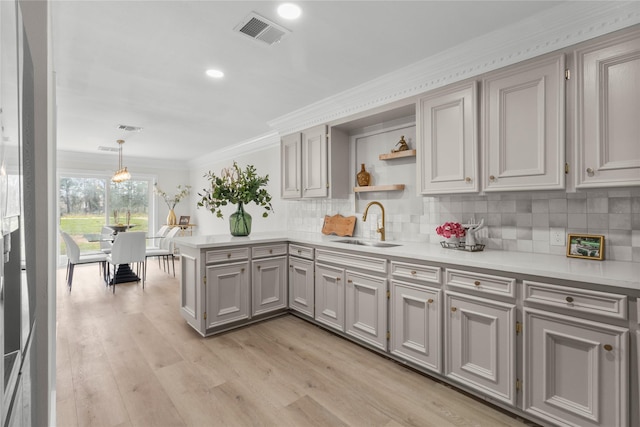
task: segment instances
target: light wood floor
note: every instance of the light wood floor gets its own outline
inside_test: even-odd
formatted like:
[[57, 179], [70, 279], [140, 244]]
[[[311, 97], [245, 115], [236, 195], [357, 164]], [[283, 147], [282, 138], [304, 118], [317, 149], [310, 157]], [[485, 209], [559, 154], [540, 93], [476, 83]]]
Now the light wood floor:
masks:
[[293, 316], [288, 315], [211, 338], [202, 338], [184, 322], [179, 313], [179, 281], [158, 269], [156, 262], [150, 262], [145, 292], [138, 283], [118, 285], [115, 295], [104, 289], [96, 265], [77, 267], [72, 292], [68, 293], [64, 284], [64, 269], [58, 271], [57, 315], [57, 426], [339, 426], [521, 426], [521, 422], [482, 403]]

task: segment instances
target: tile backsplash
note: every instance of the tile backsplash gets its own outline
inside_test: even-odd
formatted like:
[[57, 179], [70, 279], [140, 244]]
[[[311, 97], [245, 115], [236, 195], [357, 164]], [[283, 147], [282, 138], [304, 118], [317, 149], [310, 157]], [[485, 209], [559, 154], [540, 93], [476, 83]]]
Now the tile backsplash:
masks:
[[[640, 188], [580, 191], [575, 193], [555, 192], [508, 193], [481, 195], [454, 195], [422, 198], [422, 212], [403, 212], [404, 199], [380, 199], [386, 209], [386, 232], [387, 240], [419, 241], [437, 244], [443, 239], [435, 233], [435, 227], [447, 221], [467, 222], [472, 219], [478, 221], [483, 218], [487, 226], [477, 234], [488, 249], [555, 254], [565, 256], [566, 246], [550, 246], [550, 230], [558, 228], [565, 234], [572, 233], [600, 234], [605, 236], [605, 259], [611, 260], [640, 262]], [[377, 207], [369, 213], [367, 223], [361, 220], [362, 212], [356, 211], [357, 201], [353, 198], [349, 199], [286, 201], [289, 229], [297, 231], [320, 232], [325, 214], [357, 215], [358, 219], [355, 235], [364, 238], [377, 239], [376, 224], [380, 217]]]

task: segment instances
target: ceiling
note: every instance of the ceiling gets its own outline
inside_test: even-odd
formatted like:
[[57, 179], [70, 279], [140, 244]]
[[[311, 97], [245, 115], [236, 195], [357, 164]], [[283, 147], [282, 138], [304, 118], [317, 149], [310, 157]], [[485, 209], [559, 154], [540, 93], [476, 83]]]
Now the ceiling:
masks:
[[[559, 4], [560, 2], [528, 1], [301, 1], [302, 15], [297, 21], [286, 21], [277, 15], [276, 9], [280, 1], [58, 1], [52, 2], [54, 67], [56, 74], [58, 150], [99, 153], [98, 146], [117, 148], [116, 139], [125, 138], [125, 156], [186, 161], [271, 132], [269, 121], [467, 41]], [[281, 42], [270, 46], [234, 31], [234, 27], [252, 11], [292, 31]], [[216, 80], [204, 75], [208, 68], [217, 68], [225, 72], [224, 79]], [[123, 132], [116, 127], [120, 124], [143, 127], [141, 132]]]

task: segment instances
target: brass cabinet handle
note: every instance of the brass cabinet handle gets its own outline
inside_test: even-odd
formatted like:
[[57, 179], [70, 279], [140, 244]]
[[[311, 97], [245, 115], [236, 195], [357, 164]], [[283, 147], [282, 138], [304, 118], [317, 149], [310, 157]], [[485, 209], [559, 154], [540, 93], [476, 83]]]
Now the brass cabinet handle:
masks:
[[302, 252], [299, 248], [297, 251], [298, 254], [301, 254]]
[[458, 311], [457, 310], [457, 308], [455, 307], [451, 307], [451, 311], [454, 312]]
[[592, 175], [594, 174], [594, 170], [591, 168], [587, 168], [586, 171], [588, 175]]
[[606, 344], [602, 347], [607, 351], [611, 351], [613, 350], [613, 346], [609, 345], [611, 344]]
[[430, 304], [431, 304], [435, 301], [434, 300], [430, 298], [427, 302]]
[[241, 268], [241, 273], [244, 273], [245, 269], [243, 268]]
[[570, 296], [569, 296], [565, 298], [568, 303], [571, 303], [575, 300]]
[[227, 258], [231, 258], [231, 253], [228, 253], [227, 256]]
[[415, 271], [411, 271], [410, 273], [411, 275], [415, 275], [418, 273]]
[[470, 183], [472, 181], [470, 177], [466, 177], [465, 180], [465, 182]]
[[272, 254], [273, 252], [273, 251], [271, 248], [269, 251], [269, 254]]
[[481, 284], [481, 282], [479, 281], [475, 281], [474, 284], [476, 286], [480, 286]]
[[495, 181], [495, 179], [496, 179], [494, 175], [490, 175], [489, 178], [490, 181]]
[[257, 270], [261, 270], [261, 266], [259, 264], [257, 267]]
[[293, 266], [294, 265], [289, 265], [289, 269], [290, 267], [292, 270]]
[[354, 282], [350, 279], [346, 281], [348, 282], [346, 283], [352, 283]]
[[336, 281], [340, 281], [342, 279], [340, 277], [336, 277]]

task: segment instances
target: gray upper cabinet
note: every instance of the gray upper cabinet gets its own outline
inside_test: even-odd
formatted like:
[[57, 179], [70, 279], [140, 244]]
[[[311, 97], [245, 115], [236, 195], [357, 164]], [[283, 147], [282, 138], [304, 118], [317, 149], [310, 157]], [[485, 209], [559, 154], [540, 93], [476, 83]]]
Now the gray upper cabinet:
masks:
[[294, 134], [286, 135], [281, 138], [281, 198], [286, 199], [315, 198], [343, 198], [347, 197], [349, 165], [349, 156], [348, 135], [338, 129], [331, 128], [330, 135], [327, 130], [327, 125], [319, 125]]
[[297, 198], [301, 197], [301, 181], [302, 177], [301, 172], [301, 166], [302, 162], [301, 151], [302, 147], [301, 142], [301, 133], [286, 135], [281, 138], [281, 198]]
[[565, 185], [564, 167], [565, 163], [565, 145], [564, 141], [565, 123], [564, 105], [565, 101], [564, 72], [564, 55], [548, 55], [487, 74], [482, 83], [483, 93], [482, 113], [483, 117], [483, 188], [485, 192], [535, 190], [564, 189]]
[[575, 51], [577, 96], [576, 105], [577, 124], [576, 129], [576, 152], [577, 156], [576, 179], [576, 188], [615, 186], [640, 186], [640, 30], [636, 30], [585, 45]]
[[461, 84], [455, 84], [428, 94], [418, 101], [418, 188], [420, 194], [466, 193], [479, 191], [478, 160], [478, 124], [477, 81], [472, 81]]

